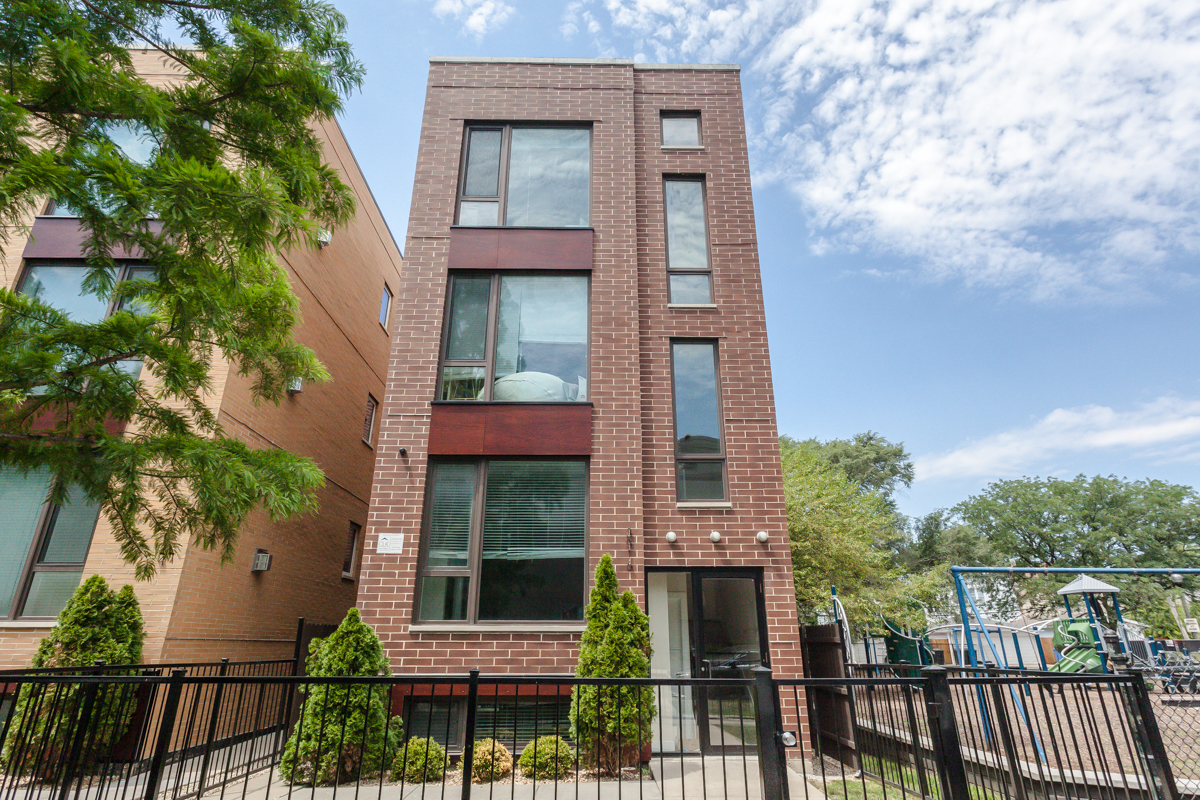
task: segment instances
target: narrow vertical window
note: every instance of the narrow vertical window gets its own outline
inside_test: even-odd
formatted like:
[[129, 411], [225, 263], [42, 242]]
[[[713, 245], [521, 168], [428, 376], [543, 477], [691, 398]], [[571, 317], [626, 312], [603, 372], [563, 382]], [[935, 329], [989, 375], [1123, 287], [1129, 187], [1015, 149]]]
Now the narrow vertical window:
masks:
[[672, 345], [677, 499], [682, 502], [697, 501], [722, 501], [726, 499], [725, 478], [725, 452], [722, 433], [719, 384], [717, 370], [717, 346], [715, 342], [693, 341], [674, 341]]
[[379, 318], [379, 323], [388, 331], [388, 326], [391, 302], [392, 302], [392, 294], [385, 283], [382, 291]]
[[669, 285], [669, 302], [673, 304], [712, 304], [711, 268], [706, 220], [704, 183], [702, 178], [671, 178], [664, 181], [664, 201], [667, 247], [667, 261]]
[[369, 394], [366, 406], [362, 434], [362, 441], [368, 445], [372, 444], [372, 438], [377, 407], [377, 400]]
[[361, 526], [354, 522], [350, 522], [347, 537], [342, 567], [342, 577], [353, 579], [354, 575], [355, 562], [357, 553]]
[[700, 132], [700, 114], [693, 112], [662, 112], [661, 123], [662, 148], [693, 148], [702, 146]]

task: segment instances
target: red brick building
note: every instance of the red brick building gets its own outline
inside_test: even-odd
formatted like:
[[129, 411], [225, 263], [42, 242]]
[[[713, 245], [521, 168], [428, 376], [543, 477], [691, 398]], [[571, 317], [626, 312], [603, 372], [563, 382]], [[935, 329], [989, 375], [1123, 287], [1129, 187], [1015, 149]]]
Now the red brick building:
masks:
[[[621, 586], [635, 591], [652, 619], [654, 676], [735, 676], [762, 662], [784, 677], [800, 675], [797, 625], [738, 67], [725, 65], [654, 65], [615, 60], [432, 59], [403, 272], [396, 294], [396, 319], [359, 593], [365, 619], [377, 629], [398, 672], [572, 673], [590, 581], [600, 555], [613, 554]], [[453, 747], [456, 709], [448, 699], [440, 709]], [[698, 748], [714, 745], [702, 722], [688, 734]]]

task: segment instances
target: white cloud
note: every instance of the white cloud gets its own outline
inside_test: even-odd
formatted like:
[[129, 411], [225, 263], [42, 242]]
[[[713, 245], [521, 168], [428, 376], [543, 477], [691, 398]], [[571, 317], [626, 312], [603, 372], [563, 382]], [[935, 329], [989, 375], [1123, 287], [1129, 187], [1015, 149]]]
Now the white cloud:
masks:
[[1056, 409], [1032, 425], [997, 434], [962, 446], [946, 453], [925, 455], [914, 459], [917, 480], [1014, 477], [1030, 471], [1056, 472], [1055, 461], [1069, 455], [1088, 452], [1121, 450], [1134, 455], [1160, 461], [1200, 458], [1200, 401], [1162, 397], [1131, 411], [1120, 412], [1108, 407], [1094, 405], [1070, 409]]
[[744, 61], [757, 180], [782, 181], [802, 200], [814, 237], [827, 249], [866, 249], [912, 260], [925, 278], [1020, 290], [1036, 298], [1078, 297], [1129, 298], [1200, 277], [1200, 143], [1200, 0], [589, 0], [606, 8], [613, 29], [633, 37], [632, 48], [661, 60]]
[[438, 17], [452, 16], [463, 23], [463, 30], [474, 35], [480, 39], [486, 34], [502, 26], [515, 11], [514, 7], [500, 0], [436, 0], [433, 10]]

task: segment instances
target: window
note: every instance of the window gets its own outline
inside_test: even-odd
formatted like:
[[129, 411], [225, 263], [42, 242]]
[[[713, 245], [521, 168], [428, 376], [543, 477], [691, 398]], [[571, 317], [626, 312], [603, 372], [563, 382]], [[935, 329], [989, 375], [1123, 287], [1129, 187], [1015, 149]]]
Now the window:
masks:
[[480, 462], [436, 462], [430, 465], [417, 618], [422, 621], [582, 620], [584, 603], [586, 464], [578, 460], [487, 460]]
[[451, 275], [449, 289], [449, 305], [443, 343], [441, 378], [437, 397], [441, 400], [486, 400], [516, 402], [566, 402], [587, 400], [588, 328], [588, 276], [573, 275], [471, 274]]
[[392, 298], [392, 294], [385, 283], [382, 292], [379, 319], [380, 324], [387, 330], [388, 329], [389, 315]]
[[[136, 164], [145, 167], [149, 166], [157, 154], [159, 143], [151, 130], [136, 122], [120, 121], [102, 121], [91, 132], [94, 141], [98, 139], [107, 139], [123, 157]], [[78, 217], [80, 212], [61, 200], [52, 200], [45, 211], [46, 215], [55, 216]]]
[[0, 539], [0, 616], [19, 617], [56, 617], [79, 584], [99, 512], [99, 505], [88, 500], [76, 487], [65, 504], [51, 504], [46, 501], [52, 478], [48, 470], [34, 470], [24, 475], [13, 467], [0, 468], [0, 509], [4, 510]]
[[372, 445], [373, 433], [377, 407], [378, 404], [374, 396], [368, 395], [363, 425], [362, 436], [362, 441], [368, 445]]
[[673, 304], [711, 304], [712, 300], [711, 270], [706, 222], [704, 182], [702, 178], [669, 178], [664, 181], [664, 202], [666, 229], [669, 290], [669, 302]]
[[471, 125], [466, 130], [459, 199], [458, 225], [473, 226], [584, 227], [589, 226], [591, 132], [589, 128], [505, 125]]
[[677, 499], [682, 502], [695, 501], [722, 501], [726, 499], [725, 476], [725, 454], [722, 432], [717, 363], [717, 346], [715, 342], [695, 341], [674, 341], [671, 346], [675, 415], [675, 446]]
[[342, 577], [352, 579], [354, 575], [355, 561], [358, 547], [359, 535], [361, 530], [361, 526], [354, 522], [350, 522], [347, 536], [346, 547], [342, 567]]
[[[97, 323], [123, 307], [138, 314], [149, 310], [146, 304], [136, 299], [120, 305], [115, 301], [106, 300], [87, 290], [84, 285], [90, 268], [79, 262], [63, 263], [35, 263], [28, 266], [19, 284], [19, 292], [38, 299], [67, 314], [73, 321], [83, 323]], [[154, 267], [133, 263], [126, 263], [110, 273], [117, 282], [136, 280], [154, 280], [156, 271]], [[111, 368], [138, 377], [142, 366], [141, 360], [133, 359], [114, 363]]]
[[663, 112], [661, 118], [662, 148], [685, 148], [698, 147], [702, 145], [700, 134], [700, 117], [698, 113], [690, 112]]

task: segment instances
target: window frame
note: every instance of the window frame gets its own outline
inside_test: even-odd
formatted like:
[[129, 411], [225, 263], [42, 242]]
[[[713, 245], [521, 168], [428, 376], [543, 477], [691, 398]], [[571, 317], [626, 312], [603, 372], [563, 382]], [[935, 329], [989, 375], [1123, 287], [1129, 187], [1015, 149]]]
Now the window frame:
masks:
[[[461, 143], [454, 212], [454, 226], [474, 228], [523, 228], [565, 230], [587, 229], [592, 227], [592, 219], [594, 183], [592, 173], [594, 166], [594, 130], [591, 122], [509, 121], [468, 121], [464, 123]], [[507, 198], [512, 132], [514, 128], [549, 128], [579, 130], [587, 130], [589, 134], [589, 166], [587, 224], [582, 226], [510, 226], [501, 221], [507, 221]], [[500, 162], [497, 179], [497, 196], [465, 195], [465, 191], [470, 135], [473, 130], [501, 130]], [[463, 225], [460, 221], [462, 204], [464, 202], [498, 202], [497, 221], [494, 226]]]
[[380, 315], [379, 323], [385, 332], [390, 334], [390, 329], [389, 325], [394, 295], [385, 281], [382, 288]]
[[[660, 148], [664, 150], [701, 150], [705, 148], [702, 114], [699, 110], [675, 110], [661, 109], [660, 114], [660, 123], [659, 127], [660, 141]], [[696, 120], [697, 134], [697, 145], [666, 145], [662, 121], [671, 118], [690, 118]]]
[[[486, 488], [487, 468], [490, 462], [507, 461], [580, 462], [584, 468], [583, 496], [584, 534], [584, 565], [581, 592], [581, 608], [585, 606], [590, 588], [590, 459], [571, 456], [486, 456], [482, 457], [436, 457], [428, 462], [423, 498], [423, 507], [411, 622], [413, 626], [465, 625], [484, 627], [523, 625], [535, 626], [556, 625], [573, 628], [585, 621], [583, 617], [577, 620], [480, 620], [478, 616], [478, 601], [481, 582], [484, 516], [487, 496]], [[467, 566], [427, 566], [432, 522], [432, 503], [435, 471], [442, 464], [469, 464], [475, 466], [475, 480], [472, 494]], [[466, 577], [468, 581], [466, 620], [421, 620], [420, 615], [424, 577]]]
[[350, 520], [347, 532], [347, 548], [349, 552], [349, 571], [346, 570], [346, 561], [344, 553], [341, 574], [342, 579], [354, 580], [356, 567], [357, 567], [361, 550], [362, 525]]
[[[590, 272], [550, 270], [461, 270], [448, 273], [446, 283], [434, 402], [474, 404], [485, 403], [514, 403], [522, 405], [553, 405], [557, 403], [576, 404], [591, 403], [592, 283]], [[588, 391], [585, 400], [541, 401], [497, 401], [492, 399], [495, 379], [495, 362], [499, 323], [500, 284], [504, 277], [583, 277], [587, 279], [587, 329], [585, 343], [585, 378], [588, 382]], [[454, 282], [457, 278], [478, 278], [486, 276], [490, 278], [484, 354], [484, 359], [447, 359], [450, 340], [452, 305]], [[447, 367], [482, 367], [484, 371], [484, 399], [442, 399], [444, 374]]]
[[[731, 504], [722, 383], [720, 351], [720, 343], [718, 339], [702, 337], [673, 337], [668, 340], [670, 371], [673, 469], [676, 503], [685, 506], [701, 506], [722, 505]], [[719, 435], [719, 453], [680, 453], [678, 446], [679, 438], [677, 413], [678, 401], [675, 391], [676, 381], [675, 344], [711, 344], [713, 351], [714, 374], [716, 386], [717, 419]], [[685, 500], [680, 497], [680, 487], [679, 474], [680, 462], [704, 462], [721, 464], [723, 497], [719, 499]]]
[[366, 410], [366, 415], [363, 421], [363, 432], [365, 435], [361, 437], [361, 441], [369, 447], [374, 448], [374, 442], [376, 438], [376, 431], [379, 414], [379, 403], [372, 393], [368, 392], [368, 396]]
[[[691, 307], [707, 308], [716, 306], [715, 282], [710, 227], [707, 187], [707, 176], [702, 174], [675, 174], [667, 173], [662, 176], [661, 186], [662, 191], [664, 262], [666, 265], [668, 306], [686, 308]], [[707, 266], [705, 270], [672, 267], [670, 259], [670, 224], [667, 207], [667, 184], [674, 182], [699, 183], [701, 188], [701, 201], [703, 210], [704, 240]], [[676, 303], [671, 296], [671, 280], [674, 275], [707, 275], [709, 287], [709, 303]]]

